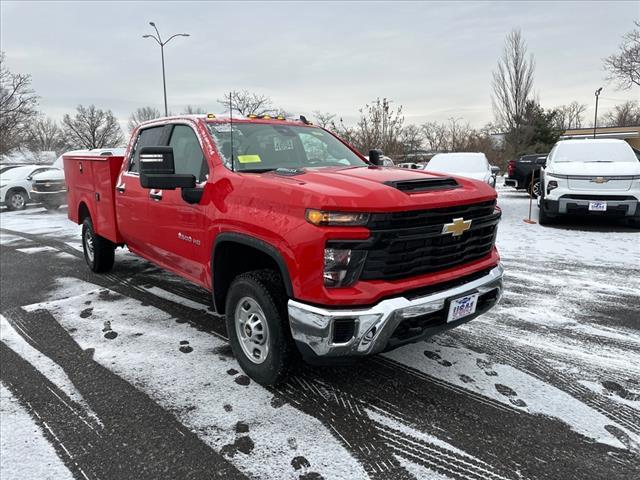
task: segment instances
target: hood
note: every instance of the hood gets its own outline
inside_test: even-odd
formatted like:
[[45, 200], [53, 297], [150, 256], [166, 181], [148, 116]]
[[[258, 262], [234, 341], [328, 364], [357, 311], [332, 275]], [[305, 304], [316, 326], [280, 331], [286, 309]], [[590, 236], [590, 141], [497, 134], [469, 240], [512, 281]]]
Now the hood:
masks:
[[32, 177], [32, 181], [38, 181], [49, 180], [53, 181], [58, 180], [63, 180], [65, 179], [63, 170], [49, 170], [44, 172], [37, 174]]
[[584, 176], [621, 176], [640, 175], [640, 162], [555, 162], [548, 166], [545, 171], [550, 174]]
[[338, 167], [334, 168], [306, 169], [297, 174], [290, 176], [272, 172], [255, 176], [251, 179], [266, 187], [265, 182], [269, 182], [269, 188], [273, 188], [273, 182], [280, 184], [284, 195], [293, 200], [299, 195], [305, 207], [367, 211], [389, 211], [416, 208], [436, 208], [457, 203], [469, 203], [493, 199], [496, 195], [494, 190], [485, 183], [465, 178], [416, 170], [392, 168], [350, 167]]

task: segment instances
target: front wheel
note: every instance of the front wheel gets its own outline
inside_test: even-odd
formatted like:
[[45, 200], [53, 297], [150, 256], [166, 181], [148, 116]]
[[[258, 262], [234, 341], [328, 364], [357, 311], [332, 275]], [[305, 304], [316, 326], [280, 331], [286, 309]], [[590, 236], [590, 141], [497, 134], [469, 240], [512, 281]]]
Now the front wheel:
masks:
[[250, 378], [263, 385], [273, 385], [283, 380], [290, 369], [290, 361], [295, 348], [288, 327], [288, 319], [286, 305], [287, 299], [281, 277], [272, 270], [261, 270], [241, 274], [234, 280], [229, 288], [225, 307], [227, 332], [235, 358]]
[[12, 190], [7, 194], [6, 205], [9, 210], [21, 210], [25, 209], [28, 201], [28, 196], [25, 191], [19, 190]]
[[544, 207], [544, 203], [542, 202], [540, 203], [539, 214], [539, 224], [542, 225], [548, 225], [552, 224], [555, 219], [556, 218], [552, 216], [547, 213]]
[[94, 230], [91, 218], [87, 217], [83, 222], [82, 231], [82, 242], [85, 261], [92, 271], [99, 273], [105, 273], [111, 270], [113, 266], [115, 258], [115, 245], [107, 239], [96, 234]]

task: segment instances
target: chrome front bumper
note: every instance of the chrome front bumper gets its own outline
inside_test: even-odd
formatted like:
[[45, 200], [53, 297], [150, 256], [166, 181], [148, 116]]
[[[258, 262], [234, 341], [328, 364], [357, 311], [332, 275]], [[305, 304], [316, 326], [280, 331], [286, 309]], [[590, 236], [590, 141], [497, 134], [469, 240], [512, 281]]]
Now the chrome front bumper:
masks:
[[[378, 353], [387, 349], [393, 334], [401, 323], [406, 320], [443, 311], [449, 300], [475, 292], [481, 295], [496, 291], [495, 301], [489, 307], [478, 310], [475, 314], [456, 322], [440, 324], [431, 328], [427, 328], [424, 336], [428, 336], [430, 330], [436, 333], [463, 323], [485, 312], [499, 301], [502, 293], [502, 279], [504, 271], [502, 266], [498, 265], [486, 275], [464, 284], [410, 300], [404, 297], [397, 297], [381, 301], [373, 307], [361, 309], [328, 309], [309, 305], [293, 300], [288, 301], [288, 313], [293, 339], [304, 349], [310, 349], [317, 357], [364, 356]], [[340, 343], [333, 343], [335, 320], [352, 320], [355, 324], [352, 337], [347, 341]], [[445, 317], [448, 312], [442, 312]]]

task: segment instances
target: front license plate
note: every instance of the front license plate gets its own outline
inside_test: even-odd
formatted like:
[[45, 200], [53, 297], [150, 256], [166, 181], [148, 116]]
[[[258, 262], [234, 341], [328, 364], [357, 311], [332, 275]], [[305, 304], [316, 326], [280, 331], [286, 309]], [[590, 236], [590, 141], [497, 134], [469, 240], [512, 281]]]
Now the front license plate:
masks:
[[607, 209], [607, 204], [608, 203], [604, 202], [594, 201], [596, 202], [589, 202], [589, 205], [588, 210], [591, 211], [606, 211]]
[[474, 314], [476, 310], [479, 293], [475, 293], [451, 300], [447, 319], [447, 323], [455, 321], [468, 316]]

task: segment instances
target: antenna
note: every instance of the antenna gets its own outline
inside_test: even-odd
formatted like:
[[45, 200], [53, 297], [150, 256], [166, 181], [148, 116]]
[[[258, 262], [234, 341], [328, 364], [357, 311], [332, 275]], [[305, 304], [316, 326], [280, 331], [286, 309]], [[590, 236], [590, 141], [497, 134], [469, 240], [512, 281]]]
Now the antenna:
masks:
[[230, 92], [229, 95], [229, 106], [230, 112], [229, 110], [230, 120], [230, 129], [231, 151], [231, 170], [235, 172], [235, 166], [234, 168], [235, 163], [234, 156], [233, 134], [233, 130], [232, 101], [232, 92]]

